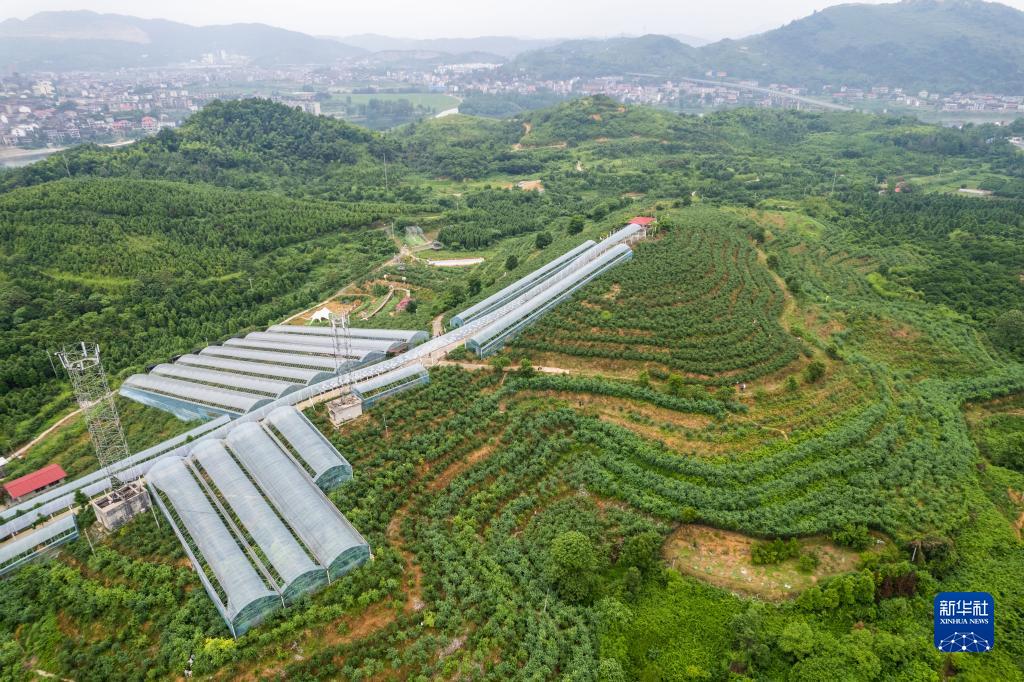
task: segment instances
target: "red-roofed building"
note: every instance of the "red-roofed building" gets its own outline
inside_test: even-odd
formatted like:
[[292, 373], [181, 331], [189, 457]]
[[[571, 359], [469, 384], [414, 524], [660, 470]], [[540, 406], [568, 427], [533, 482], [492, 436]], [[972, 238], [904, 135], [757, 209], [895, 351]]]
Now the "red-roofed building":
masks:
[[637, 216], [630, 219], [629, 224], [634, 224], [646, 227], [657, 220], [653, 217], [647, 216]]
[[36, 471], [13, 480], [3, 486], [8, 497], [14, 502], [18, 502], [26, 498], [63, 482], [67, 475], [62, 467], [56, 464], [50, 464]]

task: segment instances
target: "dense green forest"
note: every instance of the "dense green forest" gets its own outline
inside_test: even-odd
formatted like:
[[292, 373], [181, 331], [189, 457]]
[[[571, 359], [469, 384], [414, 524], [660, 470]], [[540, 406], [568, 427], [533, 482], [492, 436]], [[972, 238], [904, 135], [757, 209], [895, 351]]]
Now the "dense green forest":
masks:
[[[640, 213], [658, 220], [631, 260], [577, 292], [485, 365], [461, 352], [431, 372], [431, 382], [335, 429], [320, 405], [306, 413], [351, 462], [356, 475], [330, 497], [372, 544], [373, 562], [274, 616], [238, 640], [231, 639], [169, 529], [148, 515], [90, 545], [80, 541], [0, 582], [0, 679], [30, 679], [32, 668], [77, 681], [180, 677], [191, 655], [195, 677], [283, 679], [844, 680], [1024, 680], [1024, 481], [1022, 403], [1024, 392], [1024, 156], [1004, 140], [1011, 132], [986, 126], [944, 131], [904, 118], [739, 110], [692, 118], [592, 97], [501, 120], [455, 116], [413, 124], [383, 136], [260, 101], [214, 105], [182, 127], [125, 149], [78, 148], [0, 177], [0, 328], [4, 448], [23, 442], [71, 406], [64, 382], [51, 374], [45, 350], [83, 336], [101, 341], [114, 377], [311, 306], [351, 282], [367, 307], [398, 278], [419, 307], [366, 320], [368, 326], [429, 326], [587, 239], [598, 239]], [[931, 645], [931, 601], [939, 590], [992, 591], [998, 606], [996, 648], [987, 654], [941, 654]], [[444, 241], [443, 257], [480, 257], [473, 268], [440, 268], [396, 254], [408, 224]], [[36, 449], [16, 470], [58, 460], [77, 472], [90, 468], [83, 429], [79, 425]], [[121, 404], [134, 448], [183, 428], [140, 406]], [[958, 187], [1000, 186], [991, 198], [964, 197]], [[778, 578], [771, 590], [758, 580], [759, 570]], [[719, 538], [700, 546], [689, 530]]]

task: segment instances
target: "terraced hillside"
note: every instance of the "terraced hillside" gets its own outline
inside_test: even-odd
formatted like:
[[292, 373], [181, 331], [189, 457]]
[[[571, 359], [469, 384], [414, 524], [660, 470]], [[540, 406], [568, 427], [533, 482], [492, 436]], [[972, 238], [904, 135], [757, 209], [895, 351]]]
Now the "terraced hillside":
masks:
[[785, 301], [782, 289], [773, 281], [747, 234], [755, 229], [755, 224], [717, 210], [692, 210], [662, 220], [667, 232], [640, 246], [637, 261], [603, 278], [602, 285], [593, 287], [530, 330], [517, 347], [541, 352], [535, 362], [560, 366], [561, 356], [608, 360], [612, 368], [630, 367], [682, 373], [692, 381], [717, 384], [742, 382], [768, 374], [796, 360], [799, 344], [778, 323]]

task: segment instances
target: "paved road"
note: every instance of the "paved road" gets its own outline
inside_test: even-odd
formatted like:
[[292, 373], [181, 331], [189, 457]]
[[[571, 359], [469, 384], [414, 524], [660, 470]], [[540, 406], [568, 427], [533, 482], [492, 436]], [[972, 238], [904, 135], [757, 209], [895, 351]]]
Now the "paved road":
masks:
[[853, 111], [853, 108], [848, 106], [797, 95], [761, 87], [741, 84], [736, 82], [711, 80], [694, 78], [680, 78], [680, 80], [700, 84], [728, 87], [738, 89], [764, 93], [770, 95], [805, 103], [826, 109], [838, 111]]

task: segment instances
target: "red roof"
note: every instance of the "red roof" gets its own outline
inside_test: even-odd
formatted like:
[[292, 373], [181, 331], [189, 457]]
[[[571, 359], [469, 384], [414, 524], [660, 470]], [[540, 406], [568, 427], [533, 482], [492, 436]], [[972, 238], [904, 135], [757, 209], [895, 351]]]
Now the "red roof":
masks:
[[629, 224], [634, 224], [644, 226], [651, 224], [655, 221], [655, 217], [643, 216], [639, 216], [631, 219]]
[[16, 499], [61, 480], [68, 476], [59, 464], [50, 464], [36, 471], [13, 480], [3, 485], [9, 497]]

